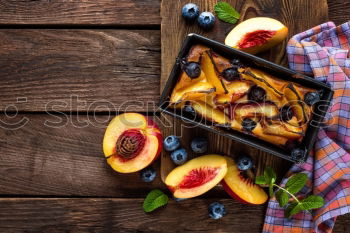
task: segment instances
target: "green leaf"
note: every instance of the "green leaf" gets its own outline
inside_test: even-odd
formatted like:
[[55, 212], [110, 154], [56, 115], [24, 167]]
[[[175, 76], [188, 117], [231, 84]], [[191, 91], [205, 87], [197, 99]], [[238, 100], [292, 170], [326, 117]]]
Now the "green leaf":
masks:
[[226, 2], [219, 2], [214, 6], [214, 10], [220, 20], [221, 20], [228, 23], [235, 24], [240, 17], [240, 15], [231, 5]]
[[294, 215], [304, 210], [302, 209], [300, 204], [296, 202], [291, 202], [293, 203], [289, 204], [287, 208], [286, 207], [284, 214], [285, 212], [285, 217], [289, 218]]
[[308, 178], [306, 174], [302, 173], [298, 173], [290, 177], [287, 182], [285, 186], [286, 189], [292, 194], [294, 194], [298, 192], [304, 187], [306, 183]]
[[289, 195], [287, 193], [280, 189], [281, 190], [277, 191], [275, 195], [277, 200], [279, 203], [280, 207], [284, 207], [287, 203], [288, 204], [289, 199]]
[[151, 212], [156, 209], [167, 204], [169, 199], [167, 195], [164, 194], [161, 190], [157, 189], [155, 189], [150, 192], [145, 199], [143, 205], [143, 210], [146, 212]]
[[263, 174], [262, 176], [260, 176], [256, 177], [255, 183], [259, 185], [267, 185], [268, 183], [268, 182]]
[[316, 209], [322, 207], [325, 203], [324, 204], [324, 200], [321, 196], [311, 195], [306, 198], [300, 201], [301, 207], [303, 210], [307, 210]]
[[266, 180], [267, 180], [269, 184], [274, 184], [276, 180], [277, 176], [273, 169], [270, 167], [266, 167], [264, 171], [264, 175]]

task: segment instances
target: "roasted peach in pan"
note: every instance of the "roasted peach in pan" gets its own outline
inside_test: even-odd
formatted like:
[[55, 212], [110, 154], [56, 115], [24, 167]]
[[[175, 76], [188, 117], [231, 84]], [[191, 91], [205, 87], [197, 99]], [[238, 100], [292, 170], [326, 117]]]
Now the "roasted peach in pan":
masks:
[[289, 149], [290, 145], [299, 145], [304, 135], [313, 111], [313, 107], [320, 99], [320, 93], [313, 89], [301, 86], [296, 83], [283, 80], [260, 70], [254, 66], [250, 66], [248, 62], [243, 62], [236, 58], [228, 59], [216, 53], [211, 49], [202, 45], [194, 45], [187, 56], [181, 60], [181, 74], [170, 96], [170, 107], [184, 108], [184, 110], [213, 123], [213, 125], [233, 129], [251, 135], [280, 147]]

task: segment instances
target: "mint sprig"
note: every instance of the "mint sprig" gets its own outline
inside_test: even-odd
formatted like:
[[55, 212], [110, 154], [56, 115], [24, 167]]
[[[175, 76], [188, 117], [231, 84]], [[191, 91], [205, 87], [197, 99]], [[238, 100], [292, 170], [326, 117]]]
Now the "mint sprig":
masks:
[[146, 197], [143, 204], [143, 210], [146, 212], [151, 212], [158, 208], [167, 204], [169, 199], [167, 195], [166, 195], [160, 190], [158, 189], [154, 189], [156, 190], [152, 190]]
[[214, 10], [220, 20], [221, 20], [228, 23], [235, 24], [240, 17], [240, 15], [231, 5], [226, 2], [219, 2], [214, 6]]
[[[271, 167], [267, 167], [265, 170], [263, 175], [257, 177], [255, 183], [261, 185], [268, 185], [270, 197], [274, 196], [274, 188], [277, 188], [277, 193], [276, 191], [275, 196], [281, 207], [287, 206], [285, 209], [285, 217], [289, 218], [294, 215], [303, 211], [308, 211], [314, 209], [321, 208], [324, 204], [324, 199], [320, 196], [315, 195], [311, 195], [306, 198], [300, 201], [294, 194], [298, 193], [305, 185], [308, 179], [307, 175], [303, 173], [299, 173], [294, 175], [289, 178], [285, 186], [283, 188], [275, 183], [277, 178], [276, 174]], [[294, 200], [289, 203], [290, 199]]]

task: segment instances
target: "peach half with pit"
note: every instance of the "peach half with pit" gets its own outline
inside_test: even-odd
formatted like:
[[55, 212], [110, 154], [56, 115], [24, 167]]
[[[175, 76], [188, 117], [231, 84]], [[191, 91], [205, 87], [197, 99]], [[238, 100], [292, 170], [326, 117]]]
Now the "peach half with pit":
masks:
[[225, 44], [229, 46], [249, 53], [254, 54], [264, 51], [276, 45], [282, 41], [287, 37], [288, 32], [288, 28], [279, 21], [278, 20], [266, 17], [256, 17], [244, 21], [235, 27], [227, 36], [225, 40]]
[[254, 205], [262, 204], [266, 202], [268, 198], [268, 196], [264, 190], [260, 186], [255, 184], [249, 177], [244, 175], [244, 171], [240, 171], [232, 158], [224, 156], [227, 162], [227, 172], [224, 178], [221, 183], [228, 194], [232, 197], [243, 203], [248, 204], [256, 204]]
[[177, 167], [171, 171], [165, 179], [165, 183], [176, 198], [190, 198], [198, 196], [206, 192], [211, 189], [219, 183], [223, 178], [226, 174], [227, 170], [227, 165], [226, 160], [223, 156], [212, 154], [206, 155], [195, 158], [189, 161], [183, 165]]
[[141, 170], [149, 165], [159, 156], [162, 149], [162, 135], [160, 129], [153, 120], [139, 113], [125, 113], [117, 116], [110, 122], [105, 132], [103, 140], [103, 151], [109, 165], [116, 171], [122, 173], [132, 173]]

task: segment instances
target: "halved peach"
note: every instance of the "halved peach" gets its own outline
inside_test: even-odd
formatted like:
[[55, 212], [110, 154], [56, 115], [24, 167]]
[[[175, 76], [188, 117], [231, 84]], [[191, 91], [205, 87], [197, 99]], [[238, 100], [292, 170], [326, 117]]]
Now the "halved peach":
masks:
[[228, 194], [232, 197], [244, 203], [253, 204], [257, 205], [262, 204], [266, 202], [268, 198], [268, 196], [264, 190], [259, 186], [254, 183], [250, 178], [245, 176], [243, 171], [240, 171], [232, 158], [225, 156], [227, 164], [227, 172], [224, 178], [221, 183]]
[[222, 111], [214, 108], [212, 107], [208, 104], [204, 102], [200, 101], [192, 101], [191, 104], [193, 108], [196, 112], [197, 113], [202, 116], [206, 119], [211, 121], [219, 125], [231, 125], [229, 117]]
[[177, 167], [171, 171], [165, 179], [165, 183], [176, 198], [190, 198], [195, 197], [201, 195], [211, 189], [219, 183], [223, 178], [226, 174], [227, 170], [227, 165], [226, 161], [224, 157], [219, 155], [209, 154], [211, 155], [206, 155], [195, 158], [189, 161], [183, 165]]
[[208, 52], [209, 51], [207, 51], [202, 54], [201, 65], [201, 67], [205, 74], [209, 83], [211, 83], [216, 89], [216, 91], [218, 94], [227, 92], [224, 86], [222, 81], [219, 77], [217, 72], [212, 61]]
[[278, 116], [279, 112], [278, 108], [277, 107], [274, 103], [270, 102], [258, 103], [252, 102], [254, 103], [245, 103], [233, 105], [231, 107], [231, 118], [242, 119], [248, 117], [253, 117], [264, 116], [270, 118], [272, 118]]
[[105, 132], [103, 140], [103, 151], [109, 165], [116, 171], [122, 173], [130, 173], [138, 171], [146, 167], [159, 156], [162, 149], [162, 135], [158, 126], [149, 118], [138, 113], [125, 113], [117, 116], [110, 122]]
[[202, 71], [199, 77], [195, 79], [192, 79], [184, 72], [183, 71], [178, 82], [174, 88], [174, 89], [170, 98], [170, 103], [175, 104], [176, 104], [183, 101], [190, 100], [194, 100], [206, 95], [206, 94], [211, 93], [215, 91], [215, 89], [213, 85], [207, 81], [206, 75]]
[[265, 17], [256, 17], [244, 21], [233, 28], [231, 32], [227, 36], [225, 40], [225, 44], [232, 47], [249, 53], [254, 54], [264, 51], [276, 45], [282, 41], [287, 37], [288, 31], [287, 27], [277, 20], [271, 18]]

